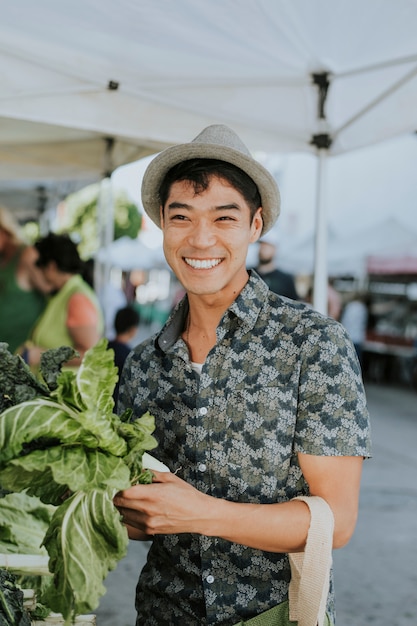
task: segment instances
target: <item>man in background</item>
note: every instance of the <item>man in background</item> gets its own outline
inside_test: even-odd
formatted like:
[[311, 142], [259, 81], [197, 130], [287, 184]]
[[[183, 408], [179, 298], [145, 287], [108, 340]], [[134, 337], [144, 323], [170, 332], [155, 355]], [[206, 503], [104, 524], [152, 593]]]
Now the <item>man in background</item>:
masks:
[[259, 240], [258, 263], [256, 269], [257, 272], [267, 284], [272, 292], [295, 300], [299, 300], [293, 276], [289, 273], [282, 271], [276, 267], [277, 245], [272, 237], [268, 235]]

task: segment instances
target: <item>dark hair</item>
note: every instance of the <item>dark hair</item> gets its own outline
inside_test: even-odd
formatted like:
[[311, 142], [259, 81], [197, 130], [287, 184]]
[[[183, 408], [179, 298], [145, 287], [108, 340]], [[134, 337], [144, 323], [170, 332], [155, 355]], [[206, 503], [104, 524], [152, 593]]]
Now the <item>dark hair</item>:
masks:
[[45, 267], [52, 261], [56, 262], [57, 267], [60, 271], [75, 274], [84, 272], [84, 264], [79, 255], [76, 244], [72, 241], [68, 235], [62, 234], [49, 233], [48, 235], [37, 241], [34, 245], [39, 254], [36, 265], [41, 268]]
[[123, 333], [129, 330], [134, 327], [138, 326], [140, 321], [140, 317], [137, 311], [131, 306], [128, 306], [118, 310], [115, 316], [114, 325], [117, 334]]
[[161, 206], [164, 207], [170, 192], [171, 185], [176, 182], [181, 181], [188, 181], [192, 183], [195, 194], [198, 195], [207, 189], [213, 176], [224, 179], [242, 195], [250, 208], [250, 216], [252, 220], [258, 208], [262, 205], [260, 193], [254, 181], [242, 170], [236, 166], [222, 160], [194, 158], [179, 163], [170, 169], [165, 176], [161, 184], [159, 191], [159, 198]]

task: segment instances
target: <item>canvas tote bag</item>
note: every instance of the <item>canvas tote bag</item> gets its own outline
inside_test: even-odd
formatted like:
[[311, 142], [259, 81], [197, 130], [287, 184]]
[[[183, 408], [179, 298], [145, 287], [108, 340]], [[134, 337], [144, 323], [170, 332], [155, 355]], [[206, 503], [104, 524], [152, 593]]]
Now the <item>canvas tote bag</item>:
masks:
[[332, 626], [332, 622], [326, 612], [327, 599], [329, 590], [330, 572], [332, 560], [332, 548], [334, 524], [333, 514], [328, 504], [323, 498], [316, 496], [299, 496], [295, 499], [304, 501], [310, 509], [311, 519], [305, 549], [300, 553], [290, 553], [289, 558], [291, 569], [291, 578], [289, 589], [288, 600], [249, 620], [240, 622], [234, 626]]

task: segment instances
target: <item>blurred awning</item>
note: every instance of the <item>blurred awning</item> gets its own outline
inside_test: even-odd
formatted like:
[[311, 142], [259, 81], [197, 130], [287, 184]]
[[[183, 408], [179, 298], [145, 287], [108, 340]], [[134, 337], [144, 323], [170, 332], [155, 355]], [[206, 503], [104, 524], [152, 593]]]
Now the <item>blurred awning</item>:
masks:
[[367, 260], [367, 273], [370, 274], [397, 275], [403, 275], [412, 274], [417, 275], [417, 256], [400, 256], [396, 257], [374, 256], [370, 256]]
[[117, 268], [126, 271], [137, 269], [148, 270], [156, 268], [168, 268], [161, 246], [152, 247], [146, 244], [143, 237], [134, 239], [126, 236], [118, 239], [98, 251], [95, 258], [100, 262], [107, 262], [109, 266]]

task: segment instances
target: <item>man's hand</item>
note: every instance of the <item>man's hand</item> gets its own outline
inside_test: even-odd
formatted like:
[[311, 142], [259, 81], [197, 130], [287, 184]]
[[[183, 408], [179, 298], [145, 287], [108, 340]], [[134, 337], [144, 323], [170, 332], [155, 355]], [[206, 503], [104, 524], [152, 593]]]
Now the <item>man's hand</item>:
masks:
[[117, 494], [114, 499], [114, 503], [121, 514], [124, 522], [128, 528], [129, 536], [134, 539], [146, 539], [149, 535], [181, 533], [186, 532], [201, 532], [201, 520], [207, 505], [207, 500], [212, 498], [203, 494], [174, 474], [164, 472], [152, 471], [154, 478], [153, 483], [149, 485], [136, 485]]

